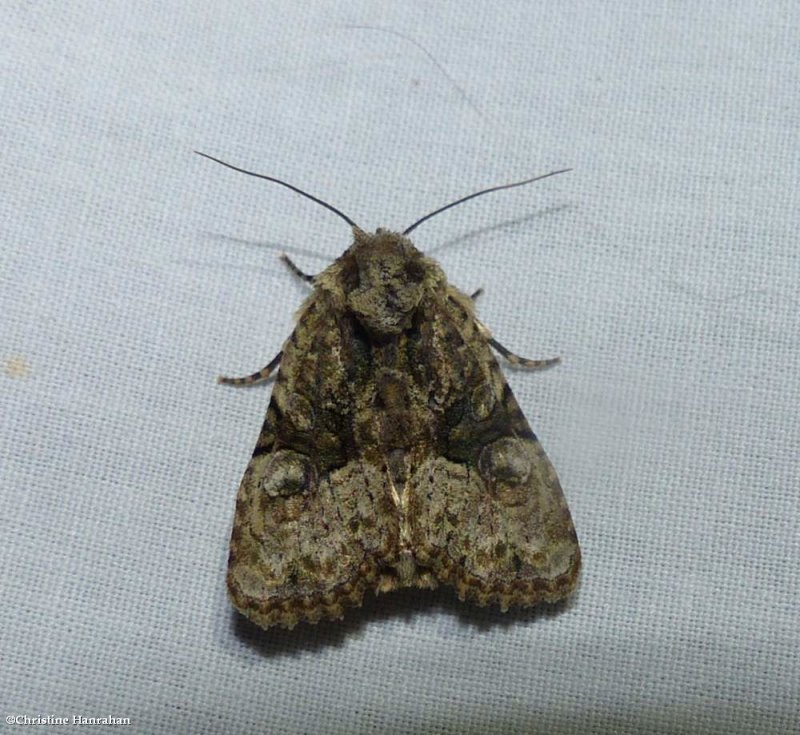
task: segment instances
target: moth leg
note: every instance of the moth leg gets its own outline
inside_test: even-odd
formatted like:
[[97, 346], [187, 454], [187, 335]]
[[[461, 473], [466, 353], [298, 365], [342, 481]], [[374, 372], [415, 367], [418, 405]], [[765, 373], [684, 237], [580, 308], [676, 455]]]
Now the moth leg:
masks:
[[480, 288], [470, 295], [470, 298], [472, 301], [476, 301], [478, 297], [484, 293], [484, 288]]
[[268, 379], [281, 360], [283, 353], [281, 350], [269, 364], [258, 371], [248, 376], [242, 377], [234, 377], [218, 376], [217, 383], [224, 384], [242, 386], [244, 385], [249, 386], [262, 382]]
[[534, 360], [522, 357], [511, 352], [489, 335], [488, 341], [490, 345], [506, 359], [509, 363], [513, 365], [531, 369], [540, 369], [550, 367], [560, 362], [560, 357]]
[[308, 283], [313, 284], [316, 277], [305, 273], [297, 266], [294, 263], [284, 252], [280, 257], [280, 258], [295, 275]]
[[560, 362], [560, 357], [534, 360], [522, 357], [510, 351], [494, 339], [491, 333], [487, 327], [479, 322], [477, 324], [480, 333], [498, 353], [500, 353], [511, 365], [532, 369], [540, 369], [550, 367]]

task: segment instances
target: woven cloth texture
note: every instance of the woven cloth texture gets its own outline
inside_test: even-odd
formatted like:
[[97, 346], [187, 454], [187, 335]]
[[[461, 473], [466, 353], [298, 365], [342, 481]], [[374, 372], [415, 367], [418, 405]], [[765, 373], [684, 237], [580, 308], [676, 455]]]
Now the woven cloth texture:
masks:
[[[484, 2], [77, 2], [10, 3], [3, 12], [0, 297], [0, 523], [0, 659], [2, 717], [129, 717], [133, 733], [478, 733], [800, 733], [800, 534], [798, 530], [800, 199], [797, 3]], [[270, 389], [218, 386], [217, 374], [246, 374], [266, 364], [280, 349], [307, 289], [276, 258], [285, 251], [307, 272], [318, 272], [350, 244], [351, 231], [331, 213], [277, 186], [236, 174], [193, 154], [195, 149], [286, 180], [334, 204], [366, 229], [401, 229], [434, 208], [481, 188], [571, 166], [571, 173], [469, 202], [422, 225], [412, 238], [467, 293], [483, 286], [478, 313], [504, 346], [530, 358], [563, 357], [561, 366], [541, 373], [504, 368], [520, 404], [560, 474], [586, 559], [579, 592], [568, 606], [510, 613], [459, 603], [451, 590], [405, 591], [368, 599], [342, 621], [263, 632], [240, 617], [226, 599], [224, 574], [236, 490], [260, 429]]]

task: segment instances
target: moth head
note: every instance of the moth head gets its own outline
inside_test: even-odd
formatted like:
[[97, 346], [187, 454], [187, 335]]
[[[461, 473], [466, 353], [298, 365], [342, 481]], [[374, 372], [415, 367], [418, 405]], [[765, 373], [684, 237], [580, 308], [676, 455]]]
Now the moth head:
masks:
[[347, 294], [347, 306], [366, 330], [376, 336], [388, 336], [400, 333], [410, 325], [412, 316], [422, 298], [426, 271], [426, 263], [421, 252], [415, 248], [409, 239], [400, 234], [381, 229], [372, 234], [354, 228], [355, 241], [348, 253], [350, 283]]

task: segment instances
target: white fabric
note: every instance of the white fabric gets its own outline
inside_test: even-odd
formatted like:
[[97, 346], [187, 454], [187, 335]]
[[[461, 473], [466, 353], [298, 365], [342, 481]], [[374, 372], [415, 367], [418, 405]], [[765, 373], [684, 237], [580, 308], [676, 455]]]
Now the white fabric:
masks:
[[[800, 280], [797, 54], [798, 5], [792, 2], [618, 3], [349, 2], [11, 3], [3, 10], [0, 381], [2, 387], [0, 704], [3, 716], [127, 716], [136, 733], [782, 733], [800, 731], [798, 465], [800, 388], [797, 285]], [[290, 181], [339, 207], [365, 228], [402, 228], [428, 211], [474, 190], [571, 165], [575, 171], [539, 184], [478, 199], [422, 225], [413, 237], [465, 291], [486, 287], [478, 309], [501, 343], [525, 356], [563, 356], [563, 366], [538, 375], [506, 370], [524, 411], [561, 474], [586, 561], [579, 595], [563, 611], [508, 613], [462, 605], [449, 590], [382, 595], [339, 622], [262, 633], [237, 615], [225, 599], [224, 574], [235, 493], [261, 424], [270, 389], [238, 390], [215, 385], [215, 375], [255, 371], [278, 352], [306, 290], [275, 257], [284, 249], [307, 271], [317, 271], [349, 245], [349, 228], [331, 213], [279, 187], [242, 176], [193, 155], [194, 148]]]

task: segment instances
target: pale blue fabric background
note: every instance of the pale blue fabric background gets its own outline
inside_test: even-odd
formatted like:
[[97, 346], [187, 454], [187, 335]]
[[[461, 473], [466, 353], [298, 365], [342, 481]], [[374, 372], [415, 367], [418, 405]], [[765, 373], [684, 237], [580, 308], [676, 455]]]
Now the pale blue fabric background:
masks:
[[[0, 465], [1, 715], [129, 716], [136, 733], [780, 733], [800, 731], [798, 469], [800, 374], [798, 370], [800, 15], [796, 2], [687, 3], [486, 3], [74, 2], [7, 3], [0, 32], [2, 108], [0, 367], [2, 461]], [[483, 187], [571, 165], [573, 173], [467, 204], [420, 227], [413, 237], [466, 292], [484, 286], [479, 312], [503, 344], [529, 357], [563, 356], [563, 366], [542, 374], [507, 371], [520, 403], [559, 471], [581, 538], [586, 563], [579, 596], [563, 611], [507, 614], [461, 605], [450, 592], [405, 592], [371, 600], [343, 622], [264, 633], [238, 618], [225, 598], [224, 572], [235, 493], [262, 421], [270, 389], [226, 390], [213, 378], [258, 369], [277, 353], [306, 290], [275, 257], [284, 249], [306, 270], [317, 271], [349, 245], [349, 228], [326, 211], [280, 188], [236, 174], [192, 155], [193, 148], [284, 178], [341, 207], [365, 228], [400, 228], [441, 204]]]

